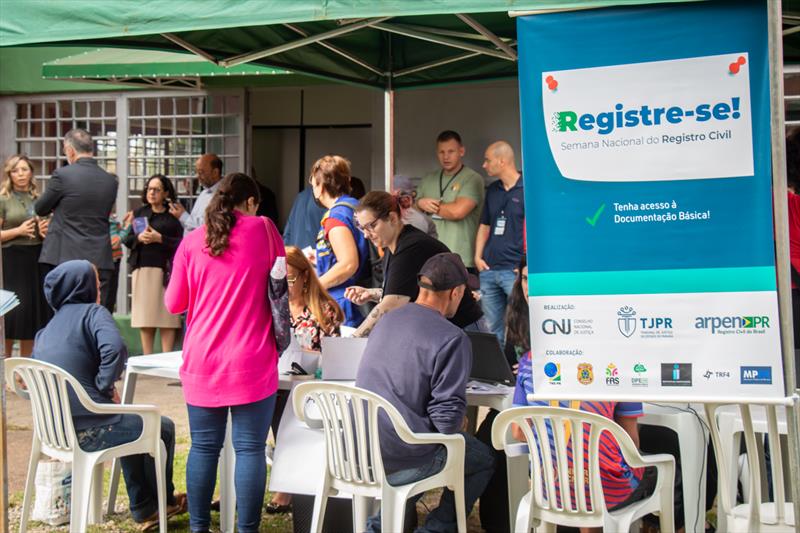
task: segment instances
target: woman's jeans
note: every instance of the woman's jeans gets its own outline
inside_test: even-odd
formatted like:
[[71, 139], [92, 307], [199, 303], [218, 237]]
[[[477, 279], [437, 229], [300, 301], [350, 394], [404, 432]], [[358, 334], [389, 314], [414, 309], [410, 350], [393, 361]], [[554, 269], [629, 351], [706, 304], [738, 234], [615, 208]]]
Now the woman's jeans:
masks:
[[236, 458], [234, 479], [238, 517], [238, 531], [242, 533], [257, 532], [259, 528], [265, 491], [266, 473], [265, 445], [275, 404], [275, 394], [262, 400], [244, 405], [210, 408], [187, 405], [191, 437], [191, 446], [187, 463], [186, 477], [191, 531], [204, 531], [210, 528], [210, 508], [216, 480], [218, 462], [225, 435], [229, 410], [232, 421], [232, 441]]
[[[120, 462], [129, 499], [130, 509], [133, 519], [138, 522], [142, 522], [158, 511], [158, 498], [154, 458], [147, 454], [138, 454], [120, 458]], [[82, 450], [90, 452], [106, 449], [138, 439], [142, 432], [142, 418], [132, 414], [124, 414], [119, 422], [113, 424], [92, 427], [77, 431], [78, 442]], [[161, 416], [161, 438], [165, 445], [167, 451], [165, 480], [167, 504], [174, 505], [173, 465], [175, 441], [175, 426], [171, 419]]]

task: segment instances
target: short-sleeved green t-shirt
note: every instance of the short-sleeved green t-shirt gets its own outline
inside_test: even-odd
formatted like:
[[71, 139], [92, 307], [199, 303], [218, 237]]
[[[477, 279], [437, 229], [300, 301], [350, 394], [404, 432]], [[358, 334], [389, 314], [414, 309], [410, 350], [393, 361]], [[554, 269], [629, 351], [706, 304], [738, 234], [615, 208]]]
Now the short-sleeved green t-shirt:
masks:
[[[35, 201], [31, 195], [26, 193], [19, 193], [11, 191], [8, 197], [0, 196], [0, 218], [2, 221], [2, 230], [14, 229], [33, 216], [33, 205]], [[36, 239], [30, 239], [26, 237], [19, 237], [6, 242], [1, 245], [5, 247], [13, 245], [33, 245], [40, 244], [41, 240], [37, 235]]]
[[484, 195], [484, 180], [478, 173], [464, 165], [455, 177], [446, 175], [440, 170], [435, 171], [423, 177], [417, 192], [417, 198], [429, 198], [440, 199], [445, 203], [453, 202], [459, 197], [467, 197], [476, 202], [476, 206], [463, 220], [453, 221], [434, 217], [439, 240], [445, 244], [450, 250], [460, 255], [466, 267], [474, 267], [475, 240], [480, 218]]

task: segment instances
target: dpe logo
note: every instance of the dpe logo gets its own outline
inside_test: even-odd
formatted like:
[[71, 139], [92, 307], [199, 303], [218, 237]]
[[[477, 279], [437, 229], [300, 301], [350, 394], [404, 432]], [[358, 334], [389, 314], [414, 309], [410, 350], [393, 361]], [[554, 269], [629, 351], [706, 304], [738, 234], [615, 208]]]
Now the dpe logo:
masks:
[[571, 334], [571, 319], [565, 319], [558, 320], [554, 319], [545, 319], [542, 323], [542, 330], [545, 334], [552, 335], [559, 333], [566, 335]]

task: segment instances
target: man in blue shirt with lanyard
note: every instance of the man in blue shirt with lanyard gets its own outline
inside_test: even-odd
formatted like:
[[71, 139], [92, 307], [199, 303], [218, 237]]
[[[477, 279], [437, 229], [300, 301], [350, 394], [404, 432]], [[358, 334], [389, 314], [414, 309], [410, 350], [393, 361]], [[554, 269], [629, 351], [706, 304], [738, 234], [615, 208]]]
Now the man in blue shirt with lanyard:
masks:
[[516, 169], [514, 152], [510, 145], [503, 141], [497, 141], [486, 149], [483, 167], [490, 176], [499, 178], [487, 187], [484, 205], [475, 242], [475, 262], [480, 278], [481, 303], [491, 331], [495, 333], [502, 345], [504, 341], [505, 332], [504, 315], [508, 298], [512, 290], [516, 275], [514, 271], [518, 266], [523, 255], [524, 197], [523, 181], [521, 175]]

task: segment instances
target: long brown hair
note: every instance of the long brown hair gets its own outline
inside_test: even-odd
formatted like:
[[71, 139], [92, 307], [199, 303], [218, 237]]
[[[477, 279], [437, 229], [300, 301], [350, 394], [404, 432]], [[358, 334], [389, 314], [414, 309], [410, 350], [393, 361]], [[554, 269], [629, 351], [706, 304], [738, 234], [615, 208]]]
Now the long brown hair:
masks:
[[31, 170], [31, 178], [28, 191], [32, 198], [38, 198], [38, 189], [34, 175], [35, 170], [32, 162], [26, 155], [17, 154], [5, 159], [2, 181], [0, 181], [0, 196], [9, 198], [14, 187], [11, 182], [11, 172], [20, 161], [25, 161]]
[[206, 231], [206, 245], [211, 256], [216, 257], [222, 255], [227, 249], [229, 245], [229, 236], [236, 222], [234, 211], [235, 207], [244, 203], [250, 198], [254, 198], [256, 203], [260, 203], [260, 194], [256, 182], [250, 177], [242, 173], [231, 173], [223, 178], [205, 213]]
[[[287, 264], [298, 270], [306, 279], [307, 292], [304, 296], [305, 303], [324, 331], [329, 332], [339, 326], [344, 320], [344, 313], [327, 291], [320, 283], [313, 267], [300, 249], [294, 246], [285, 246]], [[334, 312], [326, 312], [327, 307]]]

